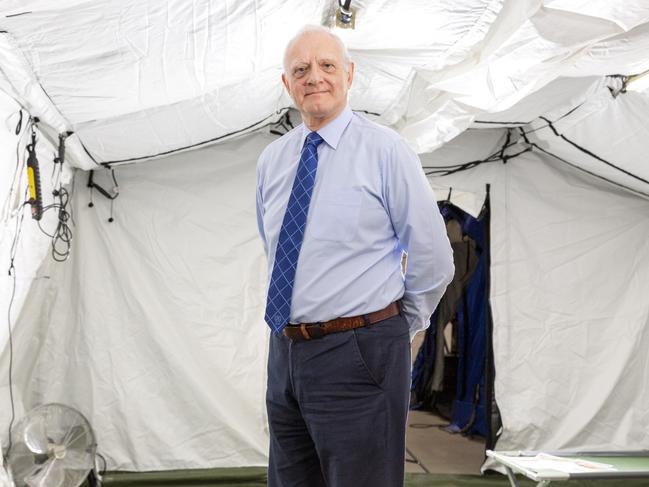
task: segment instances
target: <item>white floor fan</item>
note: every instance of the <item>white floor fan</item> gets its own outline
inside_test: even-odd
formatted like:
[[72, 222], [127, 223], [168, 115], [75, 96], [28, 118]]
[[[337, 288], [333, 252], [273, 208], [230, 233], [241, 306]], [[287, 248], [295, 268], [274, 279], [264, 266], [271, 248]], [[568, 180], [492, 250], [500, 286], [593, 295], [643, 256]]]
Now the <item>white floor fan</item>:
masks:
[[[78, 487], [95, 468], [96, 443], [94, 434], [89, 422], [79, 411], [62, 404], [51, 403], [37, 407], [25, 415], [12, 430], [12, 445], [5, 466], [10, 478], [8, 485], [18, 487]], [[2, 475], [0, 472], [0, 487], [5, 487], [2, 483]]]

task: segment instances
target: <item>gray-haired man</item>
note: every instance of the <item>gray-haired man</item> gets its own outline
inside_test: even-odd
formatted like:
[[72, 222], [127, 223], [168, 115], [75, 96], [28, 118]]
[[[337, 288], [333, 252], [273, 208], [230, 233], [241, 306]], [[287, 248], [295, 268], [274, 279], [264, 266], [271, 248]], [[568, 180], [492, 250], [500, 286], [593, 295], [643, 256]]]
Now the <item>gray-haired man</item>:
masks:
[[[433, 193], [422, 171], [418, 157], [396, 133], [353, 113], [347, 105], [347, 94], [353, 80], [354, 67], [341, 40], [322, 27], [306, 27], [287, 44], [282, 81], [302, 116], [303, 124], [271, 144], [263, 151], [258, 164], [257, 209], [259, 229], [268, 256], [270, 280], [265, 318], [271, 329], [268, 369], [267, 406], [271, 436], [270, 443], [269, 486], [340, 487], [394, 487], [403, 485], [406, 425], [410, 380], [410, 337], [425, 327], [453, 275], [452, 253]], [[407, 252], [407, 272], [402, 275], [402, 253]]]

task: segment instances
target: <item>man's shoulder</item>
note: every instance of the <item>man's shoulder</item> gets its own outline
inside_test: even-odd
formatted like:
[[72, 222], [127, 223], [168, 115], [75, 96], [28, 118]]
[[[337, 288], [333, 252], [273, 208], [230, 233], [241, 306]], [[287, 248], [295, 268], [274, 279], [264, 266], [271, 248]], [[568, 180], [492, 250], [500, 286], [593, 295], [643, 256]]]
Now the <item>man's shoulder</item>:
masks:
[[404, 142], [403, 137], [391, 128], [373, 121], [361, 114], [354, 112], [353, 124], [356, 129], [362, 132], [365, 137], [369, 136], [372, 140], [371, 143], [380, 146], [384, 146], [388, 147], [400, 142]]

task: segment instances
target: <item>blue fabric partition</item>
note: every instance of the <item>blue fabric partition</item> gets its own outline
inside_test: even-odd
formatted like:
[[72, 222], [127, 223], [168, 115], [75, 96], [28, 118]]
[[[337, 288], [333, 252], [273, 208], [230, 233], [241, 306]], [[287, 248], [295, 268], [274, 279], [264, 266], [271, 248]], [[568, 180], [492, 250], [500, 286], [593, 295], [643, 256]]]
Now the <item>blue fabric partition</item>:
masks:
[[[488, 273], [485, 246], [486, 226], [488, 219], [481, 216], [477, 219], [450, 203], [444, 201], [439, 203], [440, 210], [446, 222], [456, 220], [462, 228], [462, 233], [474, 241], [478, 262], [465, 287], [456, 309], [457, 363], [454, 397], [452, 401], [450, 431], [487, 436], [485, 380], [486, 338], [488, 311], [487, 279]], [[435, 408], [435, 404], [440, 398], [430, 391], [429, 382], [432, 376], [435, 362], [436, 324], [438, 318], [439, 308], [431, 318], [431, 325], [427, 330], [413, 367], [411, 409]], [[443, 391], [445, 397], [454, 391]]]

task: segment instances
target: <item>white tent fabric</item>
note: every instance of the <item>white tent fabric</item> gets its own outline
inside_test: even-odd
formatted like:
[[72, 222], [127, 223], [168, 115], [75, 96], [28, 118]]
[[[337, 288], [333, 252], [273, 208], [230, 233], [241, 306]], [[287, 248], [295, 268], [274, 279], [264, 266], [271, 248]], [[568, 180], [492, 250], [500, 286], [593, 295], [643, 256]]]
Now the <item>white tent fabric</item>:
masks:
[[[646, 448], [649, 437], [646, 405], [649, 398], [649, 305], [645, 297], [649, 280], [649, 201], [630, 195], [543, 154], [526, 154], [505, 164], [483, 165], [471, 171], [434, 180], [438, 195], [453, 187], [451, 201], [461, 205], [462, 194], [485, 195], [485, 184], [489, 182], [492, 211], [491, 244], [492, 248], [491, 297], [494, 324], [495, 390], [504, 430], [496, 445], [502, 450], [638, 450]], [[434, 153], [424, 158], [425, 164], [435, 157]], [[463, 145], [471, 144], [466, 136]], [[452, 196], [458, 192], [459, 202]]]
[[[268, 439], [264, 411], [264, 386], [267, 330], [262, 319], [266, 270], [254, 219], [254, 166], [258, 154], [273, 136], [258, 128], [279, 118], [290, 104], [279, 83], [283, 45], [301, 25], [331, 19], [335, 2], [187, 2], [175, 0], [164, 2], [7, 0], [0, 6], [0, 88], [30, 115], [39, 117], [40, 156], [45, 187], [49, 189], [53, 146], [58, 134], [69, 130], [67, 165], [96, 170], [101, 162], [158, 160], [116, 168], [121, 195], [114, 201], [114, 223], [107, 222], [112, 204], [95, 192], [93, 209], [88, 207], [87, 171], [76, 170], [72, 206], [75, 221], [72, 257], [62, 265], [47, 258], [48, 243], [26, 215], [18, 260], [18, 298], [14, 306], [14, 389], [19, 414], [42, 402], [59, 401], [75, 406], [90, 418], [110, 469], [153, 470], [265, 464]], [[423, 166], [433, 168], [481, 159], [501, 149], [508, 130], [513, 144], [506, 156], [527, 146], [521, 131], [537, 148], [505, 163], [498, 161], [430, 181], [440, 199], [452, 188], [451, 200], [477, 216], [488, 184], [492, 185], [492, 289], [497, 400], [504, 424], [498, 448], [519, 449], [565, 448], [628, 449], [645, 447], [649, 439], [649, 307], [646, 297], [649, 274], [648, 122], [649, 94], [619, 93], [622, 81], [604, 75], [631, 75], [649, 69], [649, 5], [644, 1], [519, 0], [405, 1], [354, 2], [358, 15], [356, 31], [341, 31], [358, 66], [349, 104], [400, 131], [422, 155]], [[12, 180], [15, 138], [3, 137], [0, 195], [3, 201], [0, 258], [7, 263], [26, 179]], [[0, 393], [8, 397], [6, 333], [0, 334]], [[3, 105], [4, 130], [12, 130], [18, 115], [16, 106]], [[5, 315], [12, 279], [2, 278], [1, 314]], [[94, 171], [98, 182], [109, 189], [113, 184], [104, 169]], [[587, 155], [552, 131], [559, 133], [604, 160]], [[8, 423], [10, 409], [1, 407], [0, 426]]]
[[[114, 222], [109, 224], [110, 202], [95, 193], [93, 208], [87, 207], [92, 196], [84, 186], [86, 173], [76, 175], [73, 204], [76, 231], [71, 259], [63, 265], [47, 259], [38, 274], [49, 277], [34, 282], [14, 331], [14, 382], [18, 400], [28, 410], [43, 402], [60, 402], [72, 405], [87, 415], [97, 434], [100, 453], [106, 456], [110, 468], [135, 471], [265, 464], [268, 437], [264, 411], [267, 326], [262, 322], [266, 273], [262, 244], [258, 238], [254, 211], [255, 157], [272, 138], [257, 134], [237, 141], [167, 158], [154, 168], [149, 164], [121, 168], [117, 173], [121, 193], [114, 206]], [[7, 424], [9, 411], [2, 407], [2, 424]], [[2, 355], [2, 370], [7, 371], [7, 354]], [[98, 183], [108, 185], [110, 178], [98, 178]]]
[[[4, 83], [31, 113], [38, 113], [60, 132], [68, 129], [76, 134], [70, 142], [77, 156], [71, 163], [90, 170], [96, 162], [135, 160], [185, 147], [194, 147], [262, 123], [290, 104], [279, 83], [283, 47], [299, 26], [333, 17], [333, 2], [276, 1], [198, 2], [171, 0], [165, 2], [97, 1], [65, 0], [54, 4], [37, 0], [10, 0], [1, 7], [0, 60]], [[419, 152], [432, 150], [462, 132], [480, 113], [503, 111], [557, 78], [637, 73], [649, 69], [646, 53], [649, 42], [649, 7], [644, 0], [625, 1], [623, 7], [609, 1], [469, 0], [446, 2], [384, 0], [357, 4], [359, 23], [354, 31], [341, 31], [357, 64], [357, 78], [350, 96], [353, 108], [381, 114], [384, 122], [396, 126]], [[88, 156], [75, 144], [79, 138]]]

